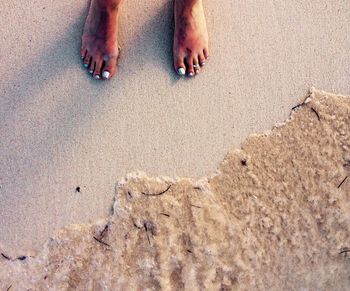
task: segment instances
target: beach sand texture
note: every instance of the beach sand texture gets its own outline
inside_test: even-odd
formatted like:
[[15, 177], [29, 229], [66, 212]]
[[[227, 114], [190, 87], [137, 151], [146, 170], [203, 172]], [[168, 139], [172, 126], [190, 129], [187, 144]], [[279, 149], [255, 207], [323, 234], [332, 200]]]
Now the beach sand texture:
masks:
[[[350, 65], [350, 6], [348, 0], [330, 1], [322, 0], [300, 1], [290, 0], [282, 1], [232, 0], [204, 1], [210, 37], [211, 59], [200, 75], [192, 80], [178, 78], [172, 68], [172, 0], [144, 1], [126, 0], [121, 13], [120, 43], [122, 50], [118, 75], [111, 81], [102, 83], [91, 79], [82, 66], [79, 56], [81, 34], [89, 2], [85, 1], [9, 0], [0, 2], [2, 24], [0, 28], [0, 118], [0, 250], [12, 257], [41, 253], [44, 242], [58, 230], [69, 224], [95, 223], [96, 219], [108, 217], [115, 193], [115, 183], [127, 174], [140, 170], [150, 176], [185, 177], [198, 179], [214, 172], [229, 150], [239, 146], [249, 134], [262, 132], [287, 119], [291, 108], [301, 100], [312, 85], [330, 92], [350, 95], [349, 69]], [[330, 251], [340, 251], [336, 244]], [[208, 209], [208, 217], [215, 211]], [[218, 200], [216, 208], [223, 207]], [[86, 235], [92, 230], [86, 227]], [[335, 182], [340, 176], [333, 176]]]
[[36, 290], [348, 290], [350, 283], [350, 180], [345, 178], [350, 175], [350, 97], [338, 96], [312, 89], [310, 96], [293, 110], [290, 118], [282, 125], [262, 134], [253, 134], [244, 143], [241, 149], [229, 152], [214, 174], [198, 180], [186, 178], [150, 177], [143, 173], [131, 174], [117, 183], [113, 215], [107, 219], [91, 225], [86, 224], [68, 226], [49, 239], [38, 255], [19, 259], [14, 257], [0, 258], [0, 285], [5, 291], [10, 285], [15, 290], [31, 289]]

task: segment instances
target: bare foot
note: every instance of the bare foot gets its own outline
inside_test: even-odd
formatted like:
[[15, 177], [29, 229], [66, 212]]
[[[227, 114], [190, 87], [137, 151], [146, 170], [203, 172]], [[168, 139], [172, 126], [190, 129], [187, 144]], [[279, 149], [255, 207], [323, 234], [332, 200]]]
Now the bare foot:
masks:
[[86, 20], [82, 37], [82, 41], [81, 56], [84, 61], [84, 65], [93, 76], [96, 79], [108, 79], [115, 75], [119, 51], [117, 38], [118, 36], [118, 14], [121, 0], [91, 0], [89, 12]]
[[175, 15], [175, 29], [173, 46], [174, 66], [175, 69], [179, 75], [185, 75], [186, 73], [191, 77], [200, 72], [200, 66], [204, 65], [209, 56], [208, 45], [208, 36], [205, 17], [202, 2], [202, 0], [175, 0], [175, 5], [174, 9]]

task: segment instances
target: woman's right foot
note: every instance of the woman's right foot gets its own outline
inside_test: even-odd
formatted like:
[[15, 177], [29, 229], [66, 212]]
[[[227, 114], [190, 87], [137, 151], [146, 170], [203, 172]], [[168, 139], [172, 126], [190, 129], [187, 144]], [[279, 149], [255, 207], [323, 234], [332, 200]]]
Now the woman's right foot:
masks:
[[91, 0], [89, 11], [85, 24], [82, 38], [81, 57], [84, 61], [84, 65], [93, 76], [96, 79], [110, 79], [116, 72], [119, 52], [118, 45], [118, 17], [121, 0]]

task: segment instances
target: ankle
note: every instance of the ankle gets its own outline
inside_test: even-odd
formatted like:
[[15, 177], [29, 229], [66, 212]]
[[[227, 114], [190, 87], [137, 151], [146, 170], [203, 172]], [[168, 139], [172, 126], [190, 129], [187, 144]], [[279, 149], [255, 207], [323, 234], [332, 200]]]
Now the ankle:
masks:
[[117, 11], [121, 5], [122, 0], [97, 0], [99, 7], [112, 11]]
[[192, 13], [195, 8], [199, 5], [201, 5], [202, 1], [203, 0], [175, 0], [177, 5], [176, 6], [179, 12], [182, 14]]
[[178, 3], [176, 4], [181, 4], [182, 6], [191, 7], [192, 7], [196, 5], [201, 3], [203, 1], [201, 0], [174, 0]]

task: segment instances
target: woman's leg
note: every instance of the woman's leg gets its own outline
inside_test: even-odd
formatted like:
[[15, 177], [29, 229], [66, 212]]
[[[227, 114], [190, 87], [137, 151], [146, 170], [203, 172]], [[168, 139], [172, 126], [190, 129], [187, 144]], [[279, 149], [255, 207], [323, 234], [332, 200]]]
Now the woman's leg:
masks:
[[118, 20], [119, 10], [122, 0], [91, 0], [89, 12], [86, 20], [82, 37], [82, 41], [81, 56], [84, 61], [84, 65], [93, 76], [96, 79], [109, 79], [115, 74], [116, 70], [119, 51], [118, 48]]
[[179, 75], [185, 75], [186, 73], [190, 76], [193, 76], [200, 71], [200, 66], [205, 65], [205, 60], [209, 58], [208, 43], [208, 36], [205, 17], [202, 2], [202, 0], [174, 0], [175, 2], [174, 10], [175, 16], [175, 29], [173, 46], [174, 66]]

